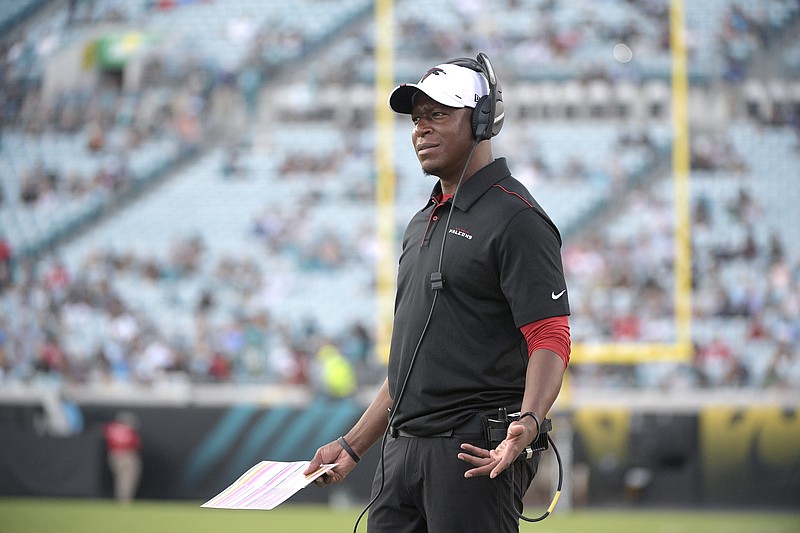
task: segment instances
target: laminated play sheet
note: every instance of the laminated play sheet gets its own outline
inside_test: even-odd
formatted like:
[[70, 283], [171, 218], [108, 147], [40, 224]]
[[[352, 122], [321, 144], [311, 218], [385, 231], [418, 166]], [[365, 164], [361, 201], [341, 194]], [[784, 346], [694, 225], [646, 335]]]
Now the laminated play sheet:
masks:
[[276, 507], [321, 476], [333, 469], [337, 464], [323, 464], [315, 471], [307, 475], [302, 474], [311, 462], [307, 461], [289, 462], [262, 461], [252, 467], [229, 486], [200, 507], [209, 508], [264, 510], [270, 510]]

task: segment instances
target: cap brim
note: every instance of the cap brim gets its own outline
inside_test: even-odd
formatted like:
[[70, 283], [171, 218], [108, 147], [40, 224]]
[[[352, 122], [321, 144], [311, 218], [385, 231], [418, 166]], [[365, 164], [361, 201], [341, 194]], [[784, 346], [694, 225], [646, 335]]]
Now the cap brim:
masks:
[[398, 113], [405, 114], [410, 114], [412, 109], [412, 98], [415, 93], [420, 90], [415, 84], [404, 84], [395, 88], [390, 95], [389, 101], [389, 105], [392, 110]]

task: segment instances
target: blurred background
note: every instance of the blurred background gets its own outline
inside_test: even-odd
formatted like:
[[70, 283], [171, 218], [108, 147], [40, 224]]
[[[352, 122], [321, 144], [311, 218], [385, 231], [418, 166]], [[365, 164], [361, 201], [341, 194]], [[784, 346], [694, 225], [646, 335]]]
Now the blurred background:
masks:
[[[560, 507], [632, 506], [796, 508], [800, 498], [800, 54], [799, 0], [378, 0], [1, 0], [0, 5], [0, 495], [108, 498], [113, 495], [102, 428], [122, 411], [137, 417], [143, 468], [137, 498], [207, 500], [259, 460], [301, 460], [351, 427], [386, 374], [387, 303], [404, 224], [426, 201], [433, 182], [421, 173], [410, 143], [410, 120], [386, 112], [387, 93], [395, 83], [416, 81], [431, 65], [486, 52], [501, 81], [507, 115], [503, 131], [492, 143], [560, 227], [572, 313], [573, 358], [561, 397], [554, 408], [555, 435], [568, 475]], [[301, 491], [295, 500], [347, 505], [366, 501], [378, 450], [372, 450], [347, 482], [329, 491]], [[528, 501], [549, 503], [555, 480], [552, 454], [547, 454]]]

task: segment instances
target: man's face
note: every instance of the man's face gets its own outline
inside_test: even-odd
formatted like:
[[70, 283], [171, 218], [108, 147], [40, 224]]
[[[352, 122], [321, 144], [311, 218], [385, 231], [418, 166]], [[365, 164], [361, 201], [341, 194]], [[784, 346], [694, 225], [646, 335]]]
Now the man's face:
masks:
[[414, 95], [411, 115], [414, 125], [412, 132], [412, 141], [423, 171], [427, 174], [434, 175], [445, 181], [456, 181], [460, 176], [474, 141], [471, 124], [472, 108], [454, 108], [438, 103], [420, 91]]

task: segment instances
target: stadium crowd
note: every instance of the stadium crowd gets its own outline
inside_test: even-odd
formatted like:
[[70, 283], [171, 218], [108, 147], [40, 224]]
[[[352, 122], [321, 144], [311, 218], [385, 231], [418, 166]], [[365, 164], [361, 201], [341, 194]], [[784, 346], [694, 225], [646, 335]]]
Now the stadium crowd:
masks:
[[[734, 201], [710, 207], [721, 200], [701, 196], [693, 201], [692, 221], [694, 350], [691, 364], [642, 364], [637, 367], [576, 365], [572, 370], [577, 385], [643, 387], [734, 387], [791, 388], [800, 385], [800, 261], [786, 252], [784, 237], [773, 232], [768, 240], [757, 240], [758, 226], [764, 223], [763, 206], [743, 187]], [[565, 269], [574, 286], [571, 290], [581, 295], [574, 311], [573, 342], [596, 342], [598, 338], [612, 342], [670, 342], [675, 336], [672, 261], [674, 218], [668, 198], [646, 191], [637, 191], [632, 198], [631, 216], [637, 221], [636, 231], [622, 237], [594, 231], [565, 247]], [[714, 242], [712, 236], [721, 233], [728, 220], [713, 220], [709, 212], [728, 211], [736, 232], [744, 237], [731, 242]]]
[[[352, 394], [352, 387], [330, 391], [325, 384], [326, 361], [334, 367], [344, 359], [362, 385], [375, 383], [382, 366], [369, 323], [347, 323], [337, 333], [324, 332], [314, 320], [293, 323], [247, 302], [281, 281], [256, 261], [233, 256], [213, 257], [202, 236], [179, 237], [163, 259], [118, 247], [93, 251], [77, 268], [69, 268], [56, 253], [17, 255], [0, 230], [0, 383], [154, 383], [165, 381], [302, 384], [328, 394]], [[12, 74], [48, 56], [58, 41], [40, 36], [0, 42], [0, 125], [4, 152], [10, 135], [38, 148], [22, 155], [17, 198], [10, 198], [5, 175], [1, 209], [52, 210], [61, 201], [99, 191], [110, 196], [125, 194], [131, 185], [137, 150], [144, 146], [177, 146], [173, 157], [194, 154], [244, 128], [257, 128], [258, 99], [253, 89], [275, 72], [271, 51], [289, 48], [302, 55], [309, 38], [288, 27], [272, 33], [267, 26], [244, 31], [245, 60], [235, 67], [198, 59], [185, 61], [181, 48], [152, 57], [145, 65], [140, 89], [123, 90], [117, 77], [97, 89], [64, 91], [48, 106], [38, 80]], [[696, 172], [724, 172], [746, 177], [734, 200], [698, 195], [692, 202], [694, 359], [689, 364], [573, 365], [576, 386], [741, 387], [787, 388], [800, 386], [800, 259], [784, 233], [764, 236], [765, 214], [747, 158], [722, 134], [703, 133], [692, 140], [692, 169]], [[589, 229], [571, 234], [564, 246], [564, 261], [573, 304], [573, 342], [669, 342], [675, 338], [673, 291], [674, 217], [669, 193], [653, 181], [633, 186], [621, 163], [597, 168], [578, 155], [555, 166], [517, 146], [521, 174], [583, 188], [593, 176], [603, 175], [616, 184], [611, 198], [626, 193], [619, 217], [607, 230]], [[669, 42], [665, 0], [614, 1], [608, 15], [567, 2], [510, 0], [501, 4], [513, 14], [541, 20], [539, 31], [500, 38], [508, 27], [498, 20], [473, 34], [461, 29], [484, 8], [479, 2], [455, 2], [461, 25], [445, 30], [407, 10], [400, 20], [399, 53], [409, 58], [460, 56], [473, 49], [486, 48], [516, 80], [547, 72], [550, 64], [587, 78], [617, 79], [625, 74], [614, 64], [599, 72], [591, 58], [599, 43], [626, 42], [656, 65], [667, 65]], [[374, 261], [373, 235], [363, 227], [351, 243], [328, 234], [304, 244], [292, 221], [327, 200], [316, 191], [286, 209], [270, 207], [252, 214], [252, 243], [265, 253], [290, 258], [298, 272], [339, 271]], [[769, 45], [771, 35], [797, 18], [799, 2], [772, 0], [761, 14], [726, 1], [718, 27], [689, 29], [718, 39], [717, 56], [726, 64], [722, 79], [732, 85], [741, 82], [754, 55]], [[310, 146], [279, 158], [280, 180], [304, 179], [338, 172], [354, 154], [319, 155]], [[36, 158], [49, 147], [41, 140], [54, 135], [80, 139], [81, 156], [99, 161], [93, 174], [84, 175]], [[187, 318], [180, 327], [165, 327], [165, 317], [129, 303], [125, 295], [129, 289], [156, 290], [174, 299], [173, 311]], [[345, 59], [317, 75], [337, 81], [374, 54], [366, 27]], [[141, 23], [143, 16], [114, 10], [92, 12], [83, 6], [60, 29], [88, 27], [101, 22]], [[652, 164], [655, 148], [646, 130], [639, 138], [620, 137], [613, 152], [643, 148]], [[219, 179], [247, 173], [240, 153], [231, 148]], [[192, 283], [202, 288], [192, 300], [184, 302], [173, 288], [178, 283]], [[354, 190], [350, 199], [369, 206], [373, 190]], [[628, 8], [627, 24], [606, 19]], [[741, 236], [730, 241], [715, 238], [722, 230]], [[782, 5], [787, 17], [768, 18]], [[176, 5], [148, 4], [151, 9], [173, 9]], [[236, 313], [219, 304], [233, 300]], [[704, 51], [694, 44], [692, 57]], [[789, 151], [779, 157], [798, 158]]]
[[[149, 383], [164, 379], [190, 380], [194, 382], [260, 382], [306, 384], [318, 383], [316, 354], [325, 346], [336, 345], [348, 358], [361, 379], [370, 379], [372, 338], [366, 326], [356, 323], [333, 340], [321, 331], [313, 320], [300, 324], [281, 322], [262, 309], [248, 311], [247, 300], [264, 289], [265, 272], [255, 263], [229, 256], [210, 266], [202, 241], [196, 238], [178, 241], [166, 261], [106, 250], [88, 256], [77, 271], [71, 271], [61, 262], [25, 264], [18, 282], [3, 293], [0, 323], [0, 381], [90, 383], [126, 382]], [[176, 313], [189, 306], [192, 317], [192, 331], [169, 335], [160, 322], [164, 318], [127, 304], [120, 287], [126, 281], [153, 287], [168, 294], [175, 279], [184, 282], [203, 278], [204, 288], [192, 302], [174, 302]], [[240, 310], [222, 321], [214, 320], [219, 300], [230, 296], [240, 300]]]

